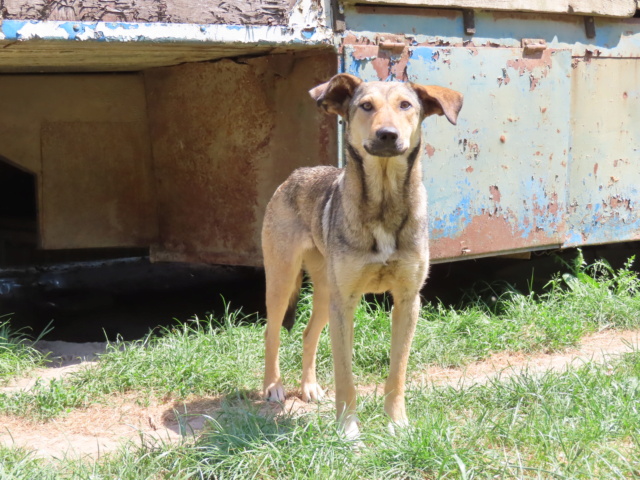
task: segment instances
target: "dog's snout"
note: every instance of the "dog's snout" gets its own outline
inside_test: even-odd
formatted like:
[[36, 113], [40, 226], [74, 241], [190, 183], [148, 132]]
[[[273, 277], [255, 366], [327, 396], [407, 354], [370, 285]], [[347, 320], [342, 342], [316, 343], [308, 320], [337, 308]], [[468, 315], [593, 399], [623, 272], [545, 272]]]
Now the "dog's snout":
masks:
[[384, 127], [377, 130], [376, 135], [377, 139], [383, 142], [391, 143], [396, 141], [399, 135], [398, 130], [392, 127]]

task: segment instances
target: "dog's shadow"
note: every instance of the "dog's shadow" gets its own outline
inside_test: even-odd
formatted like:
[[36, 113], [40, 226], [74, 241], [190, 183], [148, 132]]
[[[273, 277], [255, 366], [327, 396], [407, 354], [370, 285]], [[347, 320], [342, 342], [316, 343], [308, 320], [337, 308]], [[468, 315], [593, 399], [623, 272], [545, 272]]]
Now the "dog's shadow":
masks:
[[201, 398], [190, 401], [175, 401], [171, 408], [165, 410], [162, 415], [162, 423], [165, 428], [185, 438], [194, 438], [203, 439], [209, 443], [229, 443], [228, 448], [237, 448], [236, 443], [247, 444], [289, 432], [306, 421], [304, 416], [312, 410], [318, 410], [321, 406], [310, 406], [294, 395], [289, 397], [284, 403], [264, 401], [257, 391], [243, 390], [231, 394]]

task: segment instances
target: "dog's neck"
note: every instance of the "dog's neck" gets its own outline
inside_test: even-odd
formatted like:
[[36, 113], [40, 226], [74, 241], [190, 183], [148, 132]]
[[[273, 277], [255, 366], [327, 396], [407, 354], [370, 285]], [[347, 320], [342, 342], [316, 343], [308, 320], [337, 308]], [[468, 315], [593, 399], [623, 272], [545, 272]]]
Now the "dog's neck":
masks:
[[422, 183], [422, 171], [420, 157], [420, 142], [402, 155], [393, 157], [379, 157], [369, 154], [365, 151], [356, 149], [353, 145], [347, 144], [347, 163], [345, 169], [345, 188], [355, 195], [355, 200], [362, 202], [367, 211], [376, 216], [385, 215], [385, 210], [396, 210], [388, 214], [397, 213], [397, 209], [403, 209], [407, 200], [413, 189], [417, 188]]

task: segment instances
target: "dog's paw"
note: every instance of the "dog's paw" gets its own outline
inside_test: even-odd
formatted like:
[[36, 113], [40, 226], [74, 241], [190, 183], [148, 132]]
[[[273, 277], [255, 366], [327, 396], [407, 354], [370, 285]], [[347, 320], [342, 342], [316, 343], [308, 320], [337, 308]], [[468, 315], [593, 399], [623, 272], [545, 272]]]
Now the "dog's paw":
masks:
[[308, 402], [318, 402], [323, 400], [325, 395], [325, 391], [321, 388], [319, 384], [314, 382], [315, 383], [302, 384], [301, 389], [301, 397], [303, 401]]
[[360, 438], [359, 422], [356, 415], [348, 415], [344, 420], [341, 427], [342, 434], [344, 435], [345, 439], [349, 441], [358, 442]]
[[279, 381], [271, 383], [264, 387], [264, 397], [267, 401], [276, 402], [284, 402], [285, 398], [285, 392], [282, 383]]
[[402, 430], [407, 428], [409, 427], [409, 423], [407, 419], [406, 418], [401, 420], [397, 421], [390, 420], [387, 425], [387, 429], [389, 433], [393, 436], [395, 436], [395, 435], [398, 430]]

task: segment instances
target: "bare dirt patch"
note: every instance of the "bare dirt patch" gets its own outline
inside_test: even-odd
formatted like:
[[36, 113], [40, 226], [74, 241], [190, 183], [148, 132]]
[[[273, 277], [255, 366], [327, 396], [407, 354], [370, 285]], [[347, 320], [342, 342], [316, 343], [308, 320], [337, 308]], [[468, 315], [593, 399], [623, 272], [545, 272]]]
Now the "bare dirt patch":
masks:
[[[12, 416], [1, 415], [0, 445], [21, 447], [34, 451], [38, 456], [58, 458], [84, 456], [95, 458], [112, 451], [127, 442], [174, 442], [190, 438], [205, 427], [208, 417], [215, 417], [221, 408], [222, 398], [196, 398], [178, 402], [171, 399], [142, 399], [136, 395], [111, 396], [98, 404], [70, 412], [66, 417], [45, 422], [35, 422]], [[591, 361], [602, 363], [613, 357], [638, 348], [640, 341], [640, 331], [605, 331], [584, 338], [578, 347], [561, 353], [544, 354], [498, 353], [484, 361], [476, 362], [462, 368], [445, 368], [433, 367], [413, 376], [413, 381], [455, 386], [486, 382], [498, 375], [502, 377], [518, 374], [525, 370], [531, 373], [565, 369], [569, 366]], [[63, 377], [80, 368], [90, 368], [95, 354], [104, 351], [104, 344], [83, 345], [56, 341], [56, 345], [47, 345], [54, 357], [59, 356], [58, 367], [38, 370], [35, 376], [17, 381], [1, 390], [29, 389], [39, 377], [43, 381]], [[292, 391], [282, 406], [259, 401], [257, 392], [254, 400], [262, 412], [274, 414], [284, 412], [301, 413], [334, 408], [329, 401], [319, 406], [302, 402], [298, 392]], [[382, 386], [365, 386], [360, 389], [361, 394], [382, 393]]]

